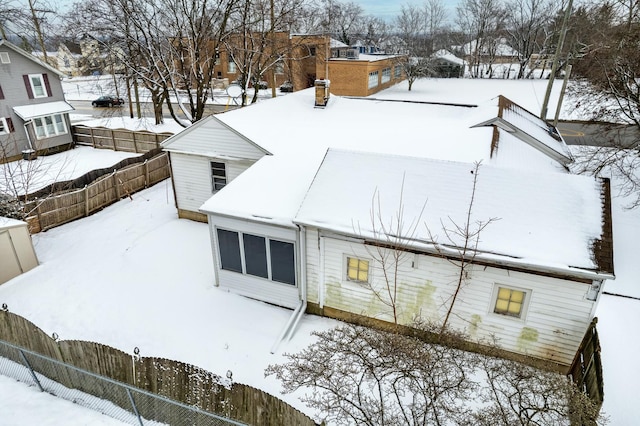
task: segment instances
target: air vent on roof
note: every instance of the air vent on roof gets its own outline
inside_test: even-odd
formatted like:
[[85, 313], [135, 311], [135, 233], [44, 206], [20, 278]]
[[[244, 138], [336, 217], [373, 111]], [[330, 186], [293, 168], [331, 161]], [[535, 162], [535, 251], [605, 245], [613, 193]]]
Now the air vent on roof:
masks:
[[10, 62], [9, 52], [0, 52], [0, 63], [5, 64], [9, 64]]

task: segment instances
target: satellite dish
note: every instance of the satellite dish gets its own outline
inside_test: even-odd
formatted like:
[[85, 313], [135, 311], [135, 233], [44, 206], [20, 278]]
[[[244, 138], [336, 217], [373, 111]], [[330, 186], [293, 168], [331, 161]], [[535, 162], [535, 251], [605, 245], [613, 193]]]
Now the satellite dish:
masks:
[[232, 84], [227, 87], [226, 91], [229, 96], [233, 98], [236, 98], [242, 95], [243, 91], [242, 87], [236, 84]]

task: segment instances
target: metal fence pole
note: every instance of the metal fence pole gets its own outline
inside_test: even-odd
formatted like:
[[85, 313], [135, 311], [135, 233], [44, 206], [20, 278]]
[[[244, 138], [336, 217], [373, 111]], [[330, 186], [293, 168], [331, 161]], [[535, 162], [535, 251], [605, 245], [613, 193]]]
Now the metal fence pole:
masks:
[[31, 375], [41, 391], [44, 392], [44, 389], [41, 384], [34, 371], [22, 350], [19, 350], [20, 355], [22, 359], [28, 368]]
[[126, 389], [126, 392], [128, 396], [130, 401], [135, 415], [137, 416], [140, 426], [144, 426], [143, 420], [142, 419], [137, 409], [135, 402], [131, 393], [129, 389]]

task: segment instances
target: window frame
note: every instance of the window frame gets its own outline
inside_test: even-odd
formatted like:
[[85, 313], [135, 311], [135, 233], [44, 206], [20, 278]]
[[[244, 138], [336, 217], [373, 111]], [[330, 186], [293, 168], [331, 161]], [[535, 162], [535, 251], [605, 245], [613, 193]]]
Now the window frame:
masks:
[[[239, 231], [222, 227], [215, 227], [218, 264], [221, 271], [240, 273], [252, 278], [269, 281], [271, 283], [279, 284], [296, 287], [298, 286], [296, 242], [280, 238], [272, 238], [266, 235]], [[293, 282], [289, 282], [277, 279], [274, 279], [274, 259], [272, 256], [272, 242], [289, 245], [291, 246], [292, 260], [293, 273], [292, 276]], [[245, 236], [250, 237], [246, 240], [252, 240], [262, 239], [264, 243], [266, 270], [267, 277], [260, 275], [247, 272], [246, 245]], [[228, 233], [234, 233], [237, 237], [240, 259], [241, 271], [231, 268], [223, 268], [223, 259], [219, 235], [220, 231]], [[281, 276], [280, 271], [275, 275]], [[252, 267], [257, 266], [253, 263]]]
[[[345, 254], [344, 256], [344, 268], [343, 266], [344, 279], [346, 282], [360, 284], [371, 284], [371, 274], [372, 270], [371, 266], [372, 264], [371, 259], [361, 257], [354, 255], [349, 255]], [[360, 274], [361, 270], [360, 266], [361, 262], [367, 262], [366, 280], [354, 279], [350, 278], [350, 268], [351, 270], [350, 261], [351, 259], [358, 261], [357, 271], [358, 279]]]
[[[498, 317], [519, 321], [525, 321], [532, 295], [532, 290], [515, 286], [499, 283], [495, 283], [494, 285], [490, 308], [490, 313]], [[523, 293], [523, 299], [519, 315], [514, 315], [507, 312], [498, 312], [496, 311], [499, 298], [500, 289], [504, 289]], [[511, 296], [510, 294], [509, 303], [511, 300]]]
[[6, 135], [11, 133], [11, 132], [7, 119], [4, 117], [0, 117], [0, 135]]
[[[28, 74], [28, 80], [31, 88], [32, 94], [34, 99], [41, 98], [45, 98], [50, 96], [47, 90], [45, 79], [43, 74]], [[39, 79], [42, 90], [42, 94], [38, 95], [36, 91], [36, 87], [33, 81], [34, 77], [35, 78]]]
[[9, 54], [9, 52], [3, 51], [4, 52], [0, 52], [0, 63], [3, 64], [10, 64], [11, 62]]
[[398, 79], [402, 77], [402, 66], [398, 65], [395, 65], [394, 68], [394, 79]]
[[377, 70], [369, 72], [368, 79], [368, 89], [376, 88], [379, 84], [379, 71]]
[[383, 84], [391, 81], [391, 68], [389, 67], [385, 68], [382, 71], [381, 83]]
[[[68, 131], [64, 114], [53, 114], [45, 116], [37, 117], [33, 118], [33, 126], [36, 137], [39, 140], [58, 136], [68, 134]], [[52, 123], [46, 123], [48, 118]], [[59, 116], [59, 120], [56, 120], [56, 116]], [[62, 127], [62, 131], [59, 127], [60, 124]]]
[[[225, 162], [219, 161], [210, 161], [210, 169], [211, 177], [212, 193], [216, 193], [225, 187], [228, 183], [227, 170], [227, 166]], [[214, 171], [218, 171], [222, 170], [223, 175], [215, 175]], [[219, 167], [220, 164], [223, 167]]]
[[234, 60], [233, 60], [230, 58], [227, 65], [227, 73], [230, 74], [236, 74], [237, 72], [237, 65]]

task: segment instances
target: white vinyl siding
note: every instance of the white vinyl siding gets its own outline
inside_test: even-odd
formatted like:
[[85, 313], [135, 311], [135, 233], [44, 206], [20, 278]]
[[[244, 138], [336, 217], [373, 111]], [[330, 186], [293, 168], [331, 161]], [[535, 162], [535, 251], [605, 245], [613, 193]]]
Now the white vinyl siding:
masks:
[[216, 153], [227, 158], [235, 158], [251, 160], [257, 160], [267, 153], [256, 145], [247, 140], [214, 117], [204, 119], [205, 121], [185, 130], [161, 145], [168, 151], [177, 151], [181, 153], [192, 153], [195, 155], [215, 157]]
[[[171, 152], [171, 158], [172, 172], [176, 193], [177, 205], [179, 209], [198, 212], [203, 203], [212, 196], [211, 161], [222, 161], [205, 157], [193, 155], [188, 155]], [[250, 166], [253, 163], [249, 161], [225, 161], [227, 183], [230, 182]]]
[[[462, 287], [450, 318], [450, 327], [465, 331], [472, 339], [489, 340], [493, 334], [498, 337], [500, 346], [507, 350], [557, 362], [566, 365], [570, 364], [590, 321], [594, 302], [588, 301], [585, 297], [591, 287], [587, 284], [490, 267], [475, 267], [470, 269], [471, 283]], [[329, 237], [318, 238], [315, 231], [307, 230], [307, 276], [308, 300], [319, 304], [324, 294], [324, 306], [390, 321], [392, 317], [388, 306], [384, 306], [365, 286], [347, 281], [344, 277], [344, 255], [371, 259], [370, 251], [362, 244]], [[425, 320], [441, 322], [446, 314], [449, 304], [442, 301], [449, 301], [456, 288], [457, 269], [447, 261], [433, 256], [408, 254], [399, 268], [398, 305], [400, 322], [409, 323], [416, 313], [420, 313]], [[494, 291], [495, 286], [531, 290], [526, 311], [526, 318], [520, 319], [494, 313], [495, 302]], [[373, 286], [383, 291], [385, 286], [379, 264], [373, 261], [370, 265]], [[323, 258], [325, 263], [320, 264], [319, 246], [324, 246]], [[319, 286], [320, 280], [324, 280], [324, 289]]]
[[299, 282], [300, 261], [297, 257], [297, 230], [242, 220], [236, 220], [231, 218], [209, 215], [209, 225], [212, 238], [213, 261], [217, 285], [232, 292], [287, 308], [296, 308], [300, 303], [300, 295], [298, 286], [275, 281], [242, 273], [221, 269], [220, 256], [218, 249], [217, 229], [221, 229], [264, 237], [294, 244], [296, 275], [296, 282]]

